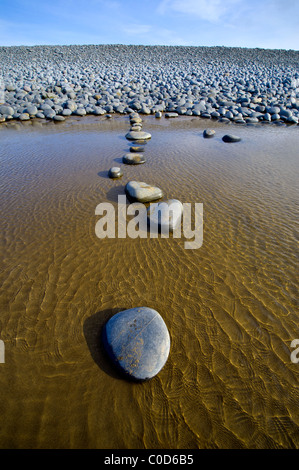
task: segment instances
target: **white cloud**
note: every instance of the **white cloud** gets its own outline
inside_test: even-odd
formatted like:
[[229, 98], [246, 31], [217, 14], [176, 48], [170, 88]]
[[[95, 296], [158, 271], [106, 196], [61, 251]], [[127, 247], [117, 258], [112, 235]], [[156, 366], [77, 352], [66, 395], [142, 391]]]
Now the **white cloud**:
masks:
[[239, 0], [170, 0], [163, 0], [158, 7], [158, 13], [162, 14], [166, 14], [172, 10], [175, 12], [198, 17], [200, 19], [212, 22], [218, 22], [225, 15], [229, 12], [232, 7], [239, 3]]
[[129, 24], [123, 28], [123, 30], [126, 34], [135, 35], [140, 35], [149, 33], [151, 31], [151, 27], [150, 25], [142, 24]]

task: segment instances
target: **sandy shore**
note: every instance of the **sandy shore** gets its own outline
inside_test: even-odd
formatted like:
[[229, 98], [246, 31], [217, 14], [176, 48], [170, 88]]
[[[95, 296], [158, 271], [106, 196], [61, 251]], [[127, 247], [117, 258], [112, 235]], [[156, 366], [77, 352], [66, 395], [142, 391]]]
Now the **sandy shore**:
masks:
[[[298, 389], [298, 365], [291, 361], [291, 343], [298, 335], [297, 286], [297, 244], [296, 215], [299, 134], [296, 126], [238, 126], [232, 123], [213, 122], [215, 134], [210, 140], [203, 137], [206, 121], [196, 117], [180, 116], [176, 119], [157, 119], [153, 116], [143, 116], [143, 128], [153, 136], [143, 150], [147, 161], [142, 165], [124, 165], [121, 159], [131, 145], [125, 136], [129, 126], [129, 116], [116, 115], [109, 119], [94, 116], [72, 117], [57, 126], [51, 121], [37, 120], [0, 126], [1, 245], [0, 300], [1, 311], [0, 338], [5, 346], [5, 363], [0, 365], [0, 448], [190, 449], [207, 448], [299, 448]], [[193, 250], [184, 249], [185, 238], [99, 239], [95, 233], [95, 207], [103, 201], [115, 205], [130, 180], [146, 181], [163, 189], [165, 199], [174, 197], [184, 202], [204, 204], [204, 235], [202, 248]], [[121, 379], [102, 352], [100, 338], [101, 328], [111, 316], [125, 309], [143, 305], [156, 309], [164, 319], [171, 337], [171, 348], [168, 360], [161, 372], [148, 382], [137, 384]], [[116, 181], [107, 176], [111, 165], [122, 166], [124, 176]], [[240, 134], [241, 141], [234, 144], [223, 143], [222, 136], [228, 132]]]

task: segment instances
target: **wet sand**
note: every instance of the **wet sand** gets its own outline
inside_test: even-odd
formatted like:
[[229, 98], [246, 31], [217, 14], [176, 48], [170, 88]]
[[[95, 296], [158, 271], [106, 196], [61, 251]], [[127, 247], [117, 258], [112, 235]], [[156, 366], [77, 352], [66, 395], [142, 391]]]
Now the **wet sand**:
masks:
[[[128, 116], [114, 116], [110, 121], [105, 118], [72, 118], [61, 124], [32, 122], [0, 127], [1, 246], [1, 291], [0, 338], [5, 343], [5, 364], [0, 364], [0, 448], [103, 448], [110, 449], [299, 448], [299, 365], [291, 362], [291, 341], [299, 336], [297, 277], [298, 231], [295, 223], [298, 216], [297, 195], [299, 137], [297, 128], [271, 125], [240, 126], [184, 117], [173, 120], [144, 117], [143, 129], [153, 134], [145, 149], [146, 163], [140, 166], [122, 166], [121, 160], [130, 145], [124, 136], [130, 126]], [[196, 250], [184, 250], [184, 239], [98, 239], [95, 234], [95, 207], [102, 201], [117, 203], [117, 196], [124, 193], [124, 185], [132, 179], [149, 182], [163, 189], [166, 198], [176, 198], [189, 203], [202, 202], [204, 210], [203, 246]], [[170, 332], [171, 348], [168, 362], [157, 376], [145, 383], [131, 383], [118, 376], [101, 350], [99, 336], [102, 325], [113, 314], [126, 308], [144, 305], [156, 309], [162, 316]], [[123, 167], [124, 175], [119, 181], [107, 178], [108, 169], [114, 165]], [[237, 144], [226, 144], [220, 139], [227, 133], [237, 134], [243, 139]], [[215, 138], [205, 140], [201, 134], [209, 126], [216, 130]]]

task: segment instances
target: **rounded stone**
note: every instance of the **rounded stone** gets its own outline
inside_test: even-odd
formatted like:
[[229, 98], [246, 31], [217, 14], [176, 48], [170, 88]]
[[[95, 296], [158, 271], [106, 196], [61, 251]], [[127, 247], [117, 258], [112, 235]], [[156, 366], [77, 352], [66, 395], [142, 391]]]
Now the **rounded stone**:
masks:
[[131, 165], [135, 165], [145, 163], [146, 161], [146, 160], [145, 156], [138, 153], [129, 153], [123, 156], [123, 163]]
[[142, 127], [143, 126], [137, 125], [132, 125], [134, 126], [130, 127], [130, 131], [137, 131], [137, 132], [141, 131]]
[[204, 129], [203, 136], [205, 138], [210, 138], [214, 136], [215, 134], [215, 130], [211, 129], [206, 129], [205, 131]]
[[178, 113], [174, 112], [167, 112], [166, 114], [165, 112], [165, 117], [168, 118], [173, 118], [178, 117]]
[[110, 168], [110, 169], [108, 173], [108, 176], [111, 178], [118, 178], [122, 176], [123, 174], [123, 173], [120, 167], [114, 167]]
[[86, 114], [86, 110], [83, 108], [78, 108], [74, 113], [75, 115], [80, 116], [85, 116]]
[[19, 120], [23, 121], [31, 119], [30, 118], [30, 117], [28, 113], [23, 113], [19, 116]]
[[146, 145], [147, 143], [147, 141], [145, 140], [140, 139], [139, 141], [138, 139], [133, 142], [140, 145]]
[[56, 115], [53, 117], [53, 121], [57, 122], [61, 122], [65, 121], [65, 117], [60, 115]]
[[147, 211], [148, 220], [151, 228], [160, 228], [163, 234], [164, 232], [168, 233], [173, 231], [180, 225], [182, 217], [183, 211], [183, 204], [179, 200], [175, 199], [171, 199], [169, 200], [151, 204]]
[[130, 123], [133, 124], [141, 124], [142, 122], [142, 118], [135, 116], [136, 117], [132, 117], [130, 120]]
[[152, 186], [143, 182], [131, 181], [125, 185], [125, 191], [129, 197], [140, 202], [148, 202], [162, 198], [163, 194], [162, 190], [160, 188]]
[[131, 146], [130, 148], [130, 152], [134, 152], [135, 154], [135, 152], [139, 153], [140, 152], [144, 152], [145, 148], [144, 150], [144, 147], [140, 146]]
[[146, 307], [126, 309], [112, 316], [104, 326], [102, 333], [102, 338], [104, 347], [108, 355], [117, 368], [129, 378], [135, 380], [142, 381], [150, 379], [159, 373], [165, 364], [168, 358], [170, 349], [170, 336], [166, 325], [162, 317], [156, 310]]
[[62, 115], [65, 116], [70, 116], [72, 113], [71, 109], [66, 108], [62, 111]]
[[14, 114], [14, 110], [13, 107], [4, 105], [0, 106], [0, 114], [6, 115], [7, 116], [12, 115]]
[[229, 134], [225, 135], [224, 135], [222, 139], [225, 142], [238, 142], [242, 139], [241, 138], [235, 135]]
[[151, 134], [146, 132], [140, 131], [131, 131], [127, 133], [125, 137], [129, 140], [146, 140], [151, 138]]
[[38, 112], [38, 110], [36, 106], [32, 105], [33, 106], [28, 106], [25, 111], [27, 113], [31, 116], [35, 116]]

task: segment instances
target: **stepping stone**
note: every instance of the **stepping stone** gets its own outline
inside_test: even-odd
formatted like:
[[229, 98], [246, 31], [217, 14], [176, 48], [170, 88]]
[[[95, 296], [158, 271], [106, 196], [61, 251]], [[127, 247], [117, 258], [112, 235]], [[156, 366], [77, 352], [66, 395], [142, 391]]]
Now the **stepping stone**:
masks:
[[147, 141], [145, 140], [135, 140], [134, 142], [135, 144], [146, 145], [147, 143]]
[[151, 138], [151, 134], [146, 132], [140, 131], [131, 131], [127, 133], [125, 137], [129, 140], [146, 140]]
[[166, 325], [162, 317], [156, 310], [146, 307], [126, 309], [112, 316], [104, 326], [102, 333], [102, 339], [105, 350], [115, 366], [130, 379], [141, 381], [150, 379], [159, 373], [165, 364], [168, 358], [170, 349], [170, 336]]
[[138, 153], [129, 153], [123, 156], [123, 163], [131, 165], [135, 165], [144, 163], [146, 162], [146, 158], [142, 155]]
[[148, 202], [162, 198], [163, 194], [162, 190], [160, 188], [152, 186], [143, 182], [131, 181], [126, 185], [125, 190], [129, 197], [140, 202]]
[[148, 220], [150, 224], [150, 227], [156, 228], [159, 227], [161, 231], [167, 233], [174, 230], [178, 227], [181, 222], [182, 215], [183, 211], [183, 205], [179, 200], [175, 199], [171, 199], [169, 200], [151, 204], [147, 210], [148, 216]]
[[134, 117], [130, 118], [130, 123], [133, 124], [141, 124], [142, 122], [142, 118], [138, 117]]
[[204, 129], [203, 136], [205, 138], [210, 138], [214, 136], [215, 134], [215, 130], [211, 129], [206, 129], [205, 131]]
[[166, 114], [165, 112], [165, 117], [168, 118], [174, 118], [178, 116], [178, 113], [174, 112], [167, 112]]
[[242, 139], [241, 138], [235, 135], [227, 134], [229, 135], [224, 135], [222, 139], [225, 142], [238, 142]]
[[130, 148], [130, 152], [144, 152], [144, 147], [140, 146], [131, 146]]
[[118, 178], [122, 176], [123, 174], [123, 173], [121, 169], [122, 168], [117, 167], [113, 167], [109, 169], [108, 176], [111, 178]]

